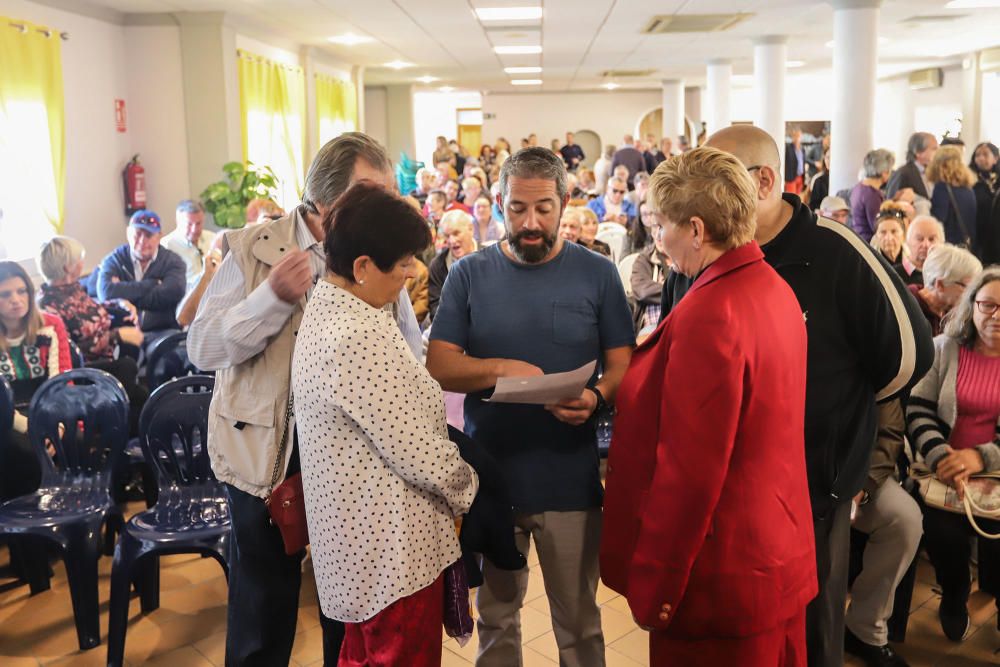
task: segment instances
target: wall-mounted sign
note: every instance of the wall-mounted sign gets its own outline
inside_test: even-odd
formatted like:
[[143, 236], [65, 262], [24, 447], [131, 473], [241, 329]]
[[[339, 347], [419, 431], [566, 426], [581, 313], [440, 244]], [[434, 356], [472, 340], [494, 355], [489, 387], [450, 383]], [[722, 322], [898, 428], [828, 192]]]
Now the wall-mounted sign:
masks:
[[125, 100], [121, 99], [115, 99], [115, 123], [117, 132], [122, 133], [126, 132], [127, 126], [127, 121], [125, 105]]

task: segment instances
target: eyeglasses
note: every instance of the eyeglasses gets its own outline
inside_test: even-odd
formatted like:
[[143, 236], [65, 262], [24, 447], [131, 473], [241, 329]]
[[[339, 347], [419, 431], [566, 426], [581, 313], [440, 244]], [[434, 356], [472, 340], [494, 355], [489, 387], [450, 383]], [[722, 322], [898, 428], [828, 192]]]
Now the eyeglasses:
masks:
[[623, 194], [623, 195], [628, 191], [626, 190], [613, 189], [613, 192], [617, 194]]
[[975, 303], [980, 313], [984, 315], [991, 316], [995, 314], [1000, 306], [998, 303], [991, 301], [981, 301], [977, 300]]

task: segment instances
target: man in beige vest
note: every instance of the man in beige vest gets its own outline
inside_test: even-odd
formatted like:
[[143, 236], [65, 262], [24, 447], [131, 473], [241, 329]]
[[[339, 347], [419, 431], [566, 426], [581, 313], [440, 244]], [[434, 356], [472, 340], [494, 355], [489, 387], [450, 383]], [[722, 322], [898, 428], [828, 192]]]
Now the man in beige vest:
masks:
[[[298, 326], [314, 282], [325, 273], [322, 222], [338, 197], [355, 181], [372, 181], [393, 189], [391, 166], [383, 147], [362, 133], [346, 133], [322, 146], [307, 174], [301, 205], [279, 220], [226, 234], [227, 255], [206, 291], [188, 334], [188, 354], [198, 368], [218, 371], [209, 416], [208, 445], [214, 473], [227, 489], [232, 522], [226, 650], [226, 665], [288, 665], [295, 634], [303, 552], [287, 557], [279, 530], [270, 523], [265, 500], [275, 485], [299, 469], [290, 381], [292, 355]], [[403, 289], [394, 310], [405, 339], [418, 359], [421, 349], [420, 332], [407, 294]], [[343, 633], [343, 625], [322, 615], [325, 664], [336, 664]], [[282, 460], [277, 459], [283, 437], [287, 443]]]

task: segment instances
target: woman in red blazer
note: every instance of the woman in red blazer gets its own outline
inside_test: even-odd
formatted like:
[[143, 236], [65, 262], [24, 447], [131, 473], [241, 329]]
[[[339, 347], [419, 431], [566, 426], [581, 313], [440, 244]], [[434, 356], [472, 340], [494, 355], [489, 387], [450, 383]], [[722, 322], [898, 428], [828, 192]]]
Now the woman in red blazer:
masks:
[[806, 379], [806, 331], [802, 314], [792, 290], [765, 261], [754, 239], [757, 188], [745, 168], [731, 155], [706, 146], [661, 163], [651, 179], [648, 197], [666, 250], [678, 271], [696, 279], [687, 295], [636, 352], [617, 395], [617, 414], [608, 464], [600, 574], [608, 586], [626, 596], [637, 622], [650, 631], [650, 664], [743, 667], [805, 666], [805, 607], [817, 592], [812, 521], [806, 477], [803, 434]]

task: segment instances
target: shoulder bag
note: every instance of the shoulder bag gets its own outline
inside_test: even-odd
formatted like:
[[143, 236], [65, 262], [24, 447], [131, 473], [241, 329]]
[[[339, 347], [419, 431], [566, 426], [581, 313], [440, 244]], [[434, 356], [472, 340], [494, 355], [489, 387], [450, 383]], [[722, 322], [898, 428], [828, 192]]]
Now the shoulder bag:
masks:
[[920, 494], [927, 506], [958, 514], [965, 514], [976, 533], [987, 539], [1000, 539], [1000, 534], [990, 534], [981, 529], [976, 521], [976, 517], [995, 520], [1000, 519], [1000, 472], [994, 472], [971, 475], [967, 482], [962, 482], [965, 488], [964, 499], [959, 501], [956, 489], [939, 480], [922, 462], [912, 464], [910, 475], [917, 482]]
[[276, 486], [281, 467], [284, 462], [288, 439], [289, 424], [293, 407], [293, 398], [290, 392], [286, 411], [283, 431], [277, 454], [270, 484], [272, 491], [265, 501], [273, 525], [277, 526], [281, 534], [287, 555], [294, 555], [304, 550], [309, 541], [301, 473], [297, 472], [287, 477]]
[[945, 183], [951, 206], [955, 218], [959, 226], [965, 248], [971, 251], [972, 245], [971, 238], [960, 211], [951, 184]]

